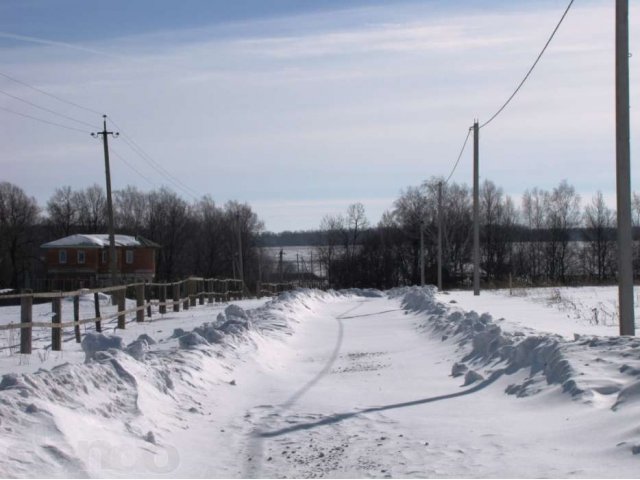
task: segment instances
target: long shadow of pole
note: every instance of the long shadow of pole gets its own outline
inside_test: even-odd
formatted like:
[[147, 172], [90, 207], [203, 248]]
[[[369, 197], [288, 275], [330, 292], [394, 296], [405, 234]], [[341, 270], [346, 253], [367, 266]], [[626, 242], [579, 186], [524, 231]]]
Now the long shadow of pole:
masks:
[[494, 372], [486, 379], [475, 386], [466, 390], [450, 394], [398, 403], [375, 407], [371, 407], [351, 412], [341, 413], [331, 415], [314, 422], [303, 423], [284, 428], [277, 430], [265, 432], [256, 432], [257, 436], [264, 438], [276, 437], [297, 431], [303, 430], [307, 430], [322, 426], [338, 423], [343, 421], [363, 414], [403, 408], [445, 400], [472, 394], [485, 388], [493, 383], [505, 373], [505, 369], [501, 369]]

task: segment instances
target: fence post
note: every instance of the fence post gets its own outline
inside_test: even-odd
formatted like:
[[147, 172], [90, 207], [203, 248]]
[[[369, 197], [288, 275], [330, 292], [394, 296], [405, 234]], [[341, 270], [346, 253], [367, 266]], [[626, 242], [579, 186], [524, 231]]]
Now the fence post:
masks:
[[96, 332], [100, 332], [102, 331], [100, 318], [101, 316], [100, 312], [99, 293], [95, 291], [94, 295], [94, 299], [95, 315], [96, 319], [95, 324]]
[[[61, 297], [56, 297], [52, 299], [52, 323], [57, 324], [61, 323], [61, 319], [62, 307]], [[61, 341], [62, 337], [62, 329], [52, 325], [52, 351], [61, 351], [62, 343]]]
[[[167, 289], [166, 284], [162, 284], [160, 287], [159, 292], [159, 313], [162, 314], [166, 314], [167, 309], [166, 305], [167, 299]], [[174, 309], [175, 307], [175, 302], [174, 304]]]
[[190, 308], [189, 287], [189, 281], [187, 280], [183, 280], [181, 293], [182, 291], [183, 306], [183, 310], [187, 310]]
[[180, 295], [179, 282], [178, 284], [177, 282], [172, 284], [173, 306], [173, 311], [175, 312], [179, 312], [180, 310]]
[[196, 304], [196, 292], [197, 280], [188, 279], [187, 282], [188, 293], [189, 301], [190, 306], [195, 306]]
[[199, 305], [204, 305], [205, 301], [205, 295], [204, 291], [205, 287], [205, 281], [203, 280], [198, 280], [199, 300]]
[[79, 302], [80, 298], [78, 294], [73, 297], [73, 304], [74, 326], [74, 331], [76, 343], [81, 343], [81, 335], [79, 322], [80, 318], [79, 309]]
[[208, 299], [208, 303], [210, 304], [214, 302], [213, 291], [213, 287], [211, 279], [207, 279], [203, 282], [205, 282], [205, 288], [207, 295]]
[[146, 283], [145, 284], [145, 300], [147, 307], [147, 316], [148, 318], [152, 318], [152, 305], [151, 303], [153, 295], [153, 288], [150, 284]]
[[117, 291], [117, 307], [118, 311], [117, 322], [117, 329], [125, 329], [126, 325], [126, 317], [124, 313], [125, 309], [126, 301], [125, 303], [126, 295], [126, 286], [122, 289]]
[[145, 310], [144, 306], [145, 298], [145, 284], [139, 284], [135, 286], [136, 290], [136, 304], [137, 308], [136, 313], [136, 322], [144, 322]]
[[[22, 327], [21, 329], [20, 352], [22, 354], [32, 354], [32, 326]], [[33, 296], [26, 296], [21, 298], [21, 323], [23, 324], [32, 322], [32, 318]]]

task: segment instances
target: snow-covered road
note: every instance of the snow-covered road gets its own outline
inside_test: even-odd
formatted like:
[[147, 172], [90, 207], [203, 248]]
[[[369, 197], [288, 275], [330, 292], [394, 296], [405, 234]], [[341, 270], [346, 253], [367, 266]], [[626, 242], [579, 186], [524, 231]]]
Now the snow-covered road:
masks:
[[616, 442], [607, 433], [626, 428], [625, 421], [607, 410], [576, 402], [558, 388], [520, 399], [503, 393], [507, 387], [525, 376], [524, 372], [501, 376], [498, 371], [484, 381], [463, 388], [463, 378], [450, 376], [451, 365], [461, 359], [454, 346], [416, 328], [424, 322], [423, 314], [409, 313], [401, 308], [400, 298], [347, 296], [307, 302], [310, 308], [289, 340], [265, 358], [266, 347], [234, 373], [237, 385], [230, 403], [237, 408], [225, 416], [229, 423], [217, 420], [217, 426], [236, 440], [228, 444], [223, 434], [213, 444], [218, 455], [223, 444], [229, 447], [220, 470], [212, 467], [205, 475], [280, 477], [543, 477], [593, 476], [610, 477], [637, 475], [639, 459], [615, 449]]
[[[637, 393], [621, 394], [638, 376], [619, 373], [621, 364], [610, 361], [615, 349], [630, 369], [640, 358], [636, 344], [590, 344], [530, 336], [500, 337], [490, 317], [453, 313], [449, 306], [436, 302], [432, 293], [415, 289], [389, 293], [369, 292], [342, 293], [302, 292], [288, 295], [248, 314], [252, 327], [241, 336], [228, 335], [228, 343], [171, 349], [169, 339], [163, 339], [140, 360], [111, 351], [120, 366], [135, 379], [135, 407], [127, 408], [124, 393], [132, 386], [119, 382], [121, 390], [101, 389], [115, 403], [121, 402], [120, 416], [73, 409], [82, 399], [72, 393], [70, 400], [57, 401], [34, 394], [36, 409], [54, 420], [47, 441], [31, 441], [35, 453], [44, 448], [54, 469], [48, 475], [212, 477], [634, 477], [640, 472], [640, 455], [632, 454], [640, 439]], [[5, 460], [1, 465], [3, 475], [32, 476], [42, 472]], [[33, 437], [45, 422], [33, 413], [14, 412]], [[9, 399], [4, 389], [6, 404], [25, 409], [32, 400]], [[93, 364], [73, 366], [75, 374], [83, 375]], [[474, 374], [451, 376], [455, 365]], [[92, 428], [69, 427], [80, 419]], [[551, 352], [543, 365], [535, 365], [546, 351]], [[598, 358], [608, 360], [610, 369], [599, 364]], [[17, 446], [11, 437], [5, 443], [8, 448]], [[54, 443], [59, 452], [50, 453]]]

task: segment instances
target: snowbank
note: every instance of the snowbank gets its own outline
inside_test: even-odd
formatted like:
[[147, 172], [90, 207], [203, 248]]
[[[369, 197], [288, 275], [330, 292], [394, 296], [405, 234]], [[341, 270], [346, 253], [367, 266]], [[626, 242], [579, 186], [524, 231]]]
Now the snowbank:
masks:
[[[560, 386], [562, 391], [588, 402], [603, 401], [603, 395], [608, 397], [605, 402], [613, 409], [640, 400], [640, 390], [637, 386], [640, 379], [640, 339], [633, 337], [600, 337], [576, 335], [572, 342], [558, 335], [515, 331], [504, 332], [489, 313], [478, 314], [474, 311], [463, 312], [454, 305], [438, 302], [435, 298], [436, 290], [432, 287], [411, 287], [392, 291], [390, 295], [402, 298], [403, 309], [427, 315], [422, 326], [440, 337], [442, 341], [453, 341], [459, 346], [461, 358], [452, 368], [452, 376], [470, 375], [475, 381], [499, 370], [508, 375], [524, 370], [528, 375], [506, 388], [506, 393], [521, 396], [528, 396], [541, 391], [547, 386]], [[483, 376], [474, 370], [483, 370]], [[589, 362], [595, 358], [594, 365]]]
[[175, 468], [176, 454], [166, 423], [187, 414], [203, 414], [203, 397], [212, 385], [235, 386], [230, 363], [249, 353], [268, 336], [274, 338], [288, 334], [312, 307], [313, 302], [335, 294], [312, 291], [298, 291], [283, 294], [259, 308], [246, 311], [236, 305], [230, 305], [220, 314], [188, 332], [178, 328], [176, 334], [159, 337], [143, 334], [127, 345], [120, 336], [97, 333], [85, 334], [82, 344], [86, 363], [68, 363], [30, 373], [6, 373], [0, 381], [0, 417], [3, 434], [0, 438], [0, 449], [13, 454], [0, 457], [0, 477], [27, 477], [112, 476], [116, 474], [155, 476], [167, 474]]

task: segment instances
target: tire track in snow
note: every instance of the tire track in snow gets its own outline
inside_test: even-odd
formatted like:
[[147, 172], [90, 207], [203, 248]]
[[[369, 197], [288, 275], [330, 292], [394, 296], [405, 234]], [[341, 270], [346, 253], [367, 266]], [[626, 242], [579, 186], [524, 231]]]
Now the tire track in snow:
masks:
[[259, 474], [262, 464], [265, 437], [264, 432], [268, 431], [268, 418], [282, 415], [330, 372], [339, 355], [342, 345], [344, 337], [344, 326], [342, 320], [349, 318], [347, 316], [369, 300], [362, 300], [342, 313], [334, 317], [338, 325], [338, 331], [334, 348], [329, 358], [321, 370], [310, 380], [295, 392], [284, 402], [274, 408], [265, 415], [264, 420], [251, 431], [247, 452], [243, 477], [248, 478], [260, 476]]

